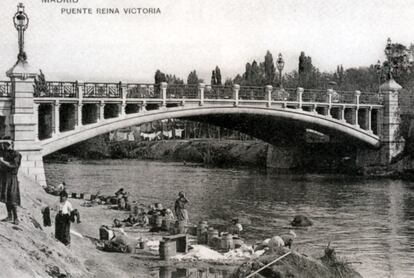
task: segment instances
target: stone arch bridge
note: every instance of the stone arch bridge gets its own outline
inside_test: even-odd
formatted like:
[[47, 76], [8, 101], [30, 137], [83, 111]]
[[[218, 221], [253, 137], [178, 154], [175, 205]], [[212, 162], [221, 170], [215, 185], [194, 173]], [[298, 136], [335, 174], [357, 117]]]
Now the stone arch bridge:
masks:
[[[34, 74], [10, 73], [10, 81], [0, 82], [0, 115], [5, 133], [11, 135], [15, 141], [15, 148], [23, 154], [22, 170], [44, 185], [45, 181], [42, 158], [46, 155], [76, 143], [116, 129], [169, 118], [202, 117], [229, 115], [236, 119], [248, 116], [270, 119], [279, 122], [279, 127], [287, 126], [308, 128], [330, 135], [349, 139], [353, 142], [363, 145], [370, 152], [369, 157], [378, 163], [387, 164], [396, 153], [398, 148], [398, 143], [395, 137], [398, 127], [398, 91], [401, 87], [392, 80], [382, 85], [379, 93], [355, 92], [337, 92], [331, 89], [325, 91], [309, 90], [301, 88], [291, 89], [275, 88], [271, 86], [253, 87], [235, 85], [231, 86], [180, 85], [120, 83], [66, 82], [47, 82], [43, 89], [36, 89], [33, 82]], [[256, 125], [243, 131], [249, 134], [249, 129], [266, 130], [267, 126]]]

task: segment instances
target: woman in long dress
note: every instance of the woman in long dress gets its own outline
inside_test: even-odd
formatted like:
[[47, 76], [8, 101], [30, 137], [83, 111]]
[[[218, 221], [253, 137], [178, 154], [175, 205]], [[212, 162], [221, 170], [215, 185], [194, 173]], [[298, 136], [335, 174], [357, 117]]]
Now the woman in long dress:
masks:
[[55, 220], [55, 238], [67, 246], [70, 244], [70, 233], [71, 213], [73, 210], [71, 203], [67, 200], [68, 196], [67, 191], [61, 191], [59, 195], [61, 200], [55, 205], [55, 209], [57, 212]]
[[179, 192], [179, 196], [175, 202], [175, 211], [177, 218], [178, 221], [187, 224], [189, 220], [188, 213], [186, 209], [186, 206], [189, 202], [187, 198], [185, 196], [183, 192]]

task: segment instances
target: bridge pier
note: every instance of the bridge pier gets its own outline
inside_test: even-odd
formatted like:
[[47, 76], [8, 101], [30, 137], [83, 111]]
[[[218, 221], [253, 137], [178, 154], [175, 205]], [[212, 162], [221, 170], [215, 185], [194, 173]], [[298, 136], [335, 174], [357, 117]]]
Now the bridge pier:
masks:
[[22, 154], [22, 159], [20, 168], [20, 172], [24, 173], [35, 180], [44, 187], [46, 185], [41, 148], [39, 141], [36, 136], [38, 127], [37, 119], [38, 115], [34, 113], [35, 108], [33, 98], [33, 91], [34, 79], [37, 75], [30, 67], [25, 60], [20, 60], [6, 73], [11, 81], [11, 90], [12, 104], [10, 124], [11, 129], [10, 132], [14, 142], [14, 148]]
[[57, 136], [60, 132], [60, 104], [59, 100], [56, 100], [53, 104], [52, 119], [53, 117], [53, 136]]

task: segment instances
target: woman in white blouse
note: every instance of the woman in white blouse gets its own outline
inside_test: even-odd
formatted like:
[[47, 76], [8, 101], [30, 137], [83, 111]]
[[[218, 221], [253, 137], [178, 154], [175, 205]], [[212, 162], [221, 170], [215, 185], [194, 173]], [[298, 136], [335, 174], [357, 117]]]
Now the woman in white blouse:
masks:
[[63, 190], [59, 193], [60, 201], [56, 204], [54, 208], [57, 212], [55, 220], [55, 238], [60, 241], [67, 246], [70, 244], [70, 231], [71, 213], [73, 210], [71, 203], [67, 200], [68, 196], [67, 192]]

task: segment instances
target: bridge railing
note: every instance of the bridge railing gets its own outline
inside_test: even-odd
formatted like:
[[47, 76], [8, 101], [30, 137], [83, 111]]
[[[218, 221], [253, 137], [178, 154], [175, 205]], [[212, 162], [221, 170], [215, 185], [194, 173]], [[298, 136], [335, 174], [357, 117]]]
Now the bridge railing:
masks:
[[267, 98], [267, 93], [265, 89], [265, 87], [251, 86], [240, 86], [239, 95], [239, 99], [242, 100], [266, 100]]
[[356, 95], [355, 91], [339, 91], [341, 92], [336, 92], [336, 95], [334, 91], [334, 93], [332, 97], [332, 102], [334, 102], [350, 104], [356, 103]]
[[161, 92], [160, 85], [158, 84], [153, 84], [133, 83], [129, 83], [125, 85], [126, 93], [126, 98], [141, 98], [160, 99], [161, 97]]
[[359, 100], [360, 103], [363, 104], [382, 104], [383, 102], [383, 97], [378, 93], [368, 93], [363, 92], [365, 93], [361, 93]]
[[52, 81], [48, 81], [50, 82], [46, 82], [45, 86], [43, 86], [39, 88], [35, 88], [34, 92], [34, 96], [42, 98], [43, 97], [67, 98], [77, 98], [79, 90], [77, 82], [68, 82]]
[[0, 81], [0, 97], [10, 97], [11, 91], [11, 81]]
[[122, 98], [121, 89], [122, 84], [120, 83], [97, 83], [89, 82], [87, 83], [83, 83], [83, 97], [86, 98]]
[[292, 88], [286, 88], [274, 87], [273, 89], [272, 87], [271, 98], [274, 101], [298, 101], [297, 93], [296, 89]]
[[172, 84], [167, 86], [167, 88], [166, 95], [167, 99], [197, 99], [199, 96], [198, 89], [198, 85], [178, 84]]
[[326, 90], [318, 90], [308, 89], [304, 89], [304, 91], [302, 95], [302, 101], [305, 102], [311, 102], [324, 103], [328, 102], [328, 95]]
[[[87, 98], [116, 98], [121, 99], [125, 98], [154, 99], [165, 101], [169, 99], [202, 99], [207, 100], [211, 99], [232, 100], [236, 101], [235, 94], [238, 94], [238, 100], [257, 101], [269, 101], [315, 103], [368, 104], [377, 105], [381, 105], [383, 102], [382, 97], [379, 93], [351, 91], [320, 90], [296, 88], [285, 88], [266, 86], [252, 86], [202, 85], [174, 84], [169, 85], [138, 83], [105, 83], [87, 82], [83, 83], [75, 82], [50, 81], [39, 88], [35, 88], [35, 97], [76, 98], [80, 97]], [[0, 97], [6, 97], [10, 96], [11, 90], [11, 81], [0, 81]]]
[[233, 99], [233, 90], [232, 86], [218, 85], [208, 85], [205, 87], [204, 94], [204, 98], [207, 99]]

